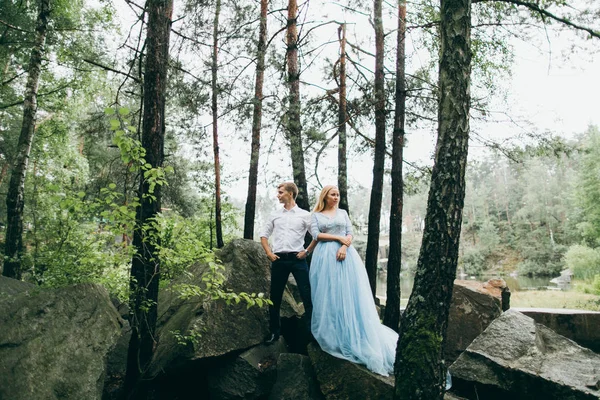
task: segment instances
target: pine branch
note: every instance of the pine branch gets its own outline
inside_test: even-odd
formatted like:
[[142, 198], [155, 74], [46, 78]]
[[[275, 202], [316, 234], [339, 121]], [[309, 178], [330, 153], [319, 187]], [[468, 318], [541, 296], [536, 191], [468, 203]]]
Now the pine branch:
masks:
[[32, 34], [33, 32], [20, 28], [14, 25], [8, 23], [2, 20], [0, 20], [0, 24], [7, 26], [9, 28], [26, 33]]
[[538, 13], [544, 17], [547, 17], [577, 30], [584, 31], [590, 34], [590, 36], [600, 39], [600, 32], [593, 30], [592, 28], [586, 27], [571, 21], [566, 18], [558, 16], [545, 9], [541, 8], [538, 4], [517, 0], [473, 0], [472, 3], [500, 2], [512, 4], [525, 7], [529, 9]]
[[[60, 86], [55, 89], [48, 92], [36, 94], [38, 98], [50, 95], [60, 91], [69, 87], [73, 82], [70, 82], [66, 84], [61, 86]], [[23, 99], [20, 100], [12, 103], [1, 105], [0, 106], [0, 110], [23, 104], [26, 101]]]
[[133, 80], [137, 83], [140, 83], [140, 80], [136, 77], [131, 75], [126, 72], [120, 71], [115, 69], [108, 66], [106, 66], [92, 60], [87, 59], [83, 59], [83, 61], [103, 69], [112, 72], [123, 75]]

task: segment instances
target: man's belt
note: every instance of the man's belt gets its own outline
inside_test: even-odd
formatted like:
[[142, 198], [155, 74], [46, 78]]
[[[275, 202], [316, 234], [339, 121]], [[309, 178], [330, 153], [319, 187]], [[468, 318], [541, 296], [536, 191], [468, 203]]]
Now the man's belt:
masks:
[[296, 260], [299, 252], [288, 252], [284, 253], [280, 252], [277, 252], [274, 254], [278, 256], [280, 260]]

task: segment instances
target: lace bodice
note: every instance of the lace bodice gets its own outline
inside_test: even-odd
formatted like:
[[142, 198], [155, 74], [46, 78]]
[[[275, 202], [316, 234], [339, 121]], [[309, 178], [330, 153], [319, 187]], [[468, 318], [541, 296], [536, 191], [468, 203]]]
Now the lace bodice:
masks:
[[315, 240], [317, 237], [318, 233], [326, 233], [334, 235], [344, 236], [348, 234], [352, 235], [352, 226], [350, 220], [346, 211], [342, 209], [337, 209], [335, 216], [329, 217], [319, 212], [315, 212], [312, 216], [311, 234]]

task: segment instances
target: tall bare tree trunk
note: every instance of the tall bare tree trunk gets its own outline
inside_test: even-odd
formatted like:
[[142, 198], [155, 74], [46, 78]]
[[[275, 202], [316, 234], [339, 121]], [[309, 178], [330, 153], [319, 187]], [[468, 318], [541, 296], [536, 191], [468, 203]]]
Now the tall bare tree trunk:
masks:
[[290, 143], [292, 165], [294, 181], [297, 186], [299, 191], [296, 202], [300, 208], [307, 210], [310, 208], [308, 198], [306, 175], [305, 171], [304, 154], [302, 142], [302, 133], [300, 115], [301, 106], [300, 101], [300, 73], [298, 55], [298, 40], [297, 23], [298, 7], [297, 0], [289, 0], [288, 7], [287, 43], [286, 58], [288, 70], [288, 82], [289, 88], [287, 126], [287, 132]]
[[346, 131], [347, 115], [346, 82], [346, 24], [341, 24], [338, 30], [340, 45], [339, 74], [339, 98], [338, 121], [338, 187], [340, 195], [340, 202], [339, 207], [349, 212], [348, 195], [347, 168], [347, 135]]
[[382, 0], [374, 0], [374, 9], [375, 43], [376, 44], [374, 93], [375, 101], [375, 144], [372, 187], [371, 192], [368, 222], [368, 234], [365, 264], [373, 296], [375, 297], [376, 291], [377, 263], [378, 259], [381, 210], [383, 190], [383, 185], [385, 154], [385, 136], [386, 116], [385, 107], [386, 103], [384, 85], [384, 37], [382, 15]]
[[219, 91], [217, 83], [218, 51], [218, 36], [219, 20], [221, 5], [221, 0], [216, 0], [213, 32], [213, 43], [212, 64], [211, 68], [212, 76], [212, 104], [211, 106], [212, 114], [214, 165], [215, 173], [215, 223], [217, 248], [221, 248], [224, 246], [222, 230], [221, 211], [221, 191], [220, 170], [218, 130], [218, 114], [217, 103]]
[[[141, 174], [139, 190], [140, 204], [137, 209], [136, 222], [133, 239], [133, 243], [137, 251], [132, 260], [130, 288], [131, 327], [132, 331], [128, 352], [127, 368], [123, 398], [132, 399], [146, 399], [145, 374], [150, 363], [156, 343], [155, 330], [156, 330], [160, 269], [158, 254], [154, 244], [157, 233], [149, 222], [161, 211], [161, 186], [156, 184], [152, 193], [147, 179]], [[148, 0], [146, 4], [148, 19], [146, 42], [147, 53], [145, 62], [143, 112], [142, 145], [146, 152], [145, 161], [153, 168], [162, 168], [164, 157], [165, 116], [165, 96], [167, 84], [167, 71], [169, 55], [169, 43], [173, 5], [173, 0]], [[154, 235], [154, 240], [147, 240]]]
[[467, 161], [469, 129], [471, 52], [470, 30], [471, 26], [471, 0], [441, 0], [441, 55], [439, 71], [439, 81], [438, 138], [428, 200], [424, 234], [412, 293], [400, 326], [395, 367], [395, 399], [442, 399], [447, 367], [444, 362], [443, 349], [446, 333], [448, 315], [456, 271], [465, 191], [465, 173]]
[[387, 268], [386, 303], [383, 323], [398, 332], [400, 320], [400, 306], [401, 292], [400, 279], [402, 255], [401, 256], [403, 196], [403, 152], [405, 129], [406, 86], [405, 81], [405, 45], [406, 23], [406, 0], [398, 0], [398, 23], [395, 98], [395, 113], [392, 143], [391, 197], [389, 248]]
[[37, 95], [42, 61], [47, 33], [48, 21], [50, 10], [50, 0], [40, 0], [39, 11], [36, 24], [36, 34], [35, 43], [31, 53], [24, 101], [22, 126], [19, 138], [15, 163], [13, 167], [6, 200], [7, 208], [7, 225], [5, 241], [5, 258], [2, 275], [20, 280], [22, 275], [21, 266], [21, 259], [23, 251], [23, 225], [24, 191], [25, 181], [31, 147], [35, 131], [37, 107]]
[[260, 149], [260, 143], [262, 115], [263, 88], [265, 65], [265, 59], [267, 35], [267, 22], [268, 0], [261, 0], [260, 23], [257, 51], [257, 60], [252, 130], [251, 154], [248, 183], [248, 192], [245, 211], [244, 228], [244, 239], [253, 239], [255, 217], [256, 195], [258, 169]]

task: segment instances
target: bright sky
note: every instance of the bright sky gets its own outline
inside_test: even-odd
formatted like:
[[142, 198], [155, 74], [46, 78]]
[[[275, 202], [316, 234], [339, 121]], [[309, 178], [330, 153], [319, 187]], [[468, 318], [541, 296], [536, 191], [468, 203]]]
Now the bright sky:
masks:
[[[508, 89], [508, 113], [517, 120], [518, 126], [511, 123], [502, 124], [492, 123], [476, 128], [490, 138], [502, 138], [515, 136], [521, 131], [521, 127], [535, 129], [540, 133], [547, 131], [559, 136], [570, 138], [585, 131], [589, 125], [600, 125], [600, 54], [584, 53], [576, 53], [566, 60], [563, 55], [576, 42], [588, 44], [595, 42], [576, 38], [572, 35], [564, 35], [552, 39], [550, 43], [544, 37], [540, 37], [536, 47], [531, 43], [515, 42], [515, 63], [510, 81], [505, 83]], [[409, 143], [405, 150], [405, 157], [411, 161], [431, 161], [436, 138], [428, 134], [412, 134], [409, 138]], [[370, 186], [372, 165], [371, 160], [365, 159], [355, 164], [354, 178], [365, 186]], [[481, 157], [486, 151], [484, 147], [478, 143], [472, 143], [469, 150], [469, 157]], [[596, 51], [600, 50], [600, 40], [595, 39]]]
[[[528, 42], [515, 42], [515, 61], [511, 81], [505, 83], [508, 89], [510, 115], [518, 121], [519, 127], [512, 124], [491, 124], [476, 127], [478, 131], [490, 137], [502, 138], [516, 136], [525, 125], [540, 132], [549, 131], [561, 136], [569, 137], [582, 132], [591, 124], [600, 125], [600, 56], [589, 51], [576, 53], [567, 60], [562, 55], [575, 43], [582, 43], [590, 48], [600, 49], [600, 40], [585, 40], [568, 33], [555, 34], [550, 30], [547, 37], [542, 34]], [[249, 161], [249, 143], [234, 143], [230, 141], [221, 143], [223, 168], [226, 175], [239, 178], [231, 183], [231, 187], [224, 188], [230, 196], [245, 200], [246, 180]], [[430, 133], [413, 132], [409, 137], [405, 157], [410, 161], [430, 162], [436, 138]], [[372, 153], [368, 152], [361, 159], [349, 160], [350, 179], [368, 187], [371, 183]], [[322, 169], [321, 184], [335, 182], [335, 157], [321, 162]], [[285, 171], [289, 168], [289, 175], [286, 179], [291, 179], [291, 167], [274, 167], [283, 164], [276, 159], [289, 160], [289, 149], [285, 149], [277, 154], [270, 156], [269, 167], [278, 170], [285, 176]], [[481, 145], [473, 143], [469, 151], [470, 157], [479, 157], [485, 151]], [[263, 177], [259, 182], [259, 191], [270, 190], [268, 183]], [[122, 18], [131, 13], [129, 9], [119, 2]], [[263, 143], [261, 154], [264, 160], [267, 145]], [[336, 7], [335, 12], [336, 18], [344, 18]], [[332, 36], [329, 40], [335, 39], [335, 27], [331, 26]]]

